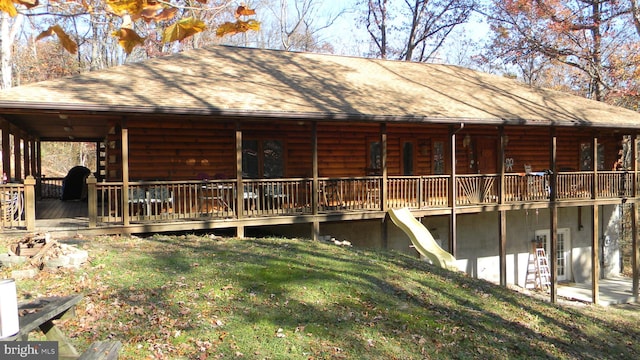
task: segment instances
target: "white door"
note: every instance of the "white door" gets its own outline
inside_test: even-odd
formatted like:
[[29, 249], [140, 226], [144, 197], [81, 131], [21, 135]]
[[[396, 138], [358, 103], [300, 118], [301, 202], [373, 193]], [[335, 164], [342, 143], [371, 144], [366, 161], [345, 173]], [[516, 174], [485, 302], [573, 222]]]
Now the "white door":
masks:
[[557, 247], [555, 256], [551, 256], [550, 251], [550, 230], [539, 230], [535, 232], [536, 241], [542, 243], [548, 258], [549, 262], [555, 259], [557, 272], [557, 281], [569, 281], [571, 278], [571, 257], [570, 234], [570, 228], [560, 228], [557, 233]]

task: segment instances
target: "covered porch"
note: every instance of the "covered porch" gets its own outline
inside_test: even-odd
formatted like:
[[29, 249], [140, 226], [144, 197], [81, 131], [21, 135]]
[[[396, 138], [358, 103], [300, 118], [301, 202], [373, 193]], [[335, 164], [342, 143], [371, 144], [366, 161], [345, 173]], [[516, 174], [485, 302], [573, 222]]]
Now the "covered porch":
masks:
[[[247, 179], [168, 181], [135, 181], [130, 183], [98, 181], [91, 175], [87, 180], [87, 199], [83, 201], [61, 201], [60, 179], [43, 179], [39, 182], [30, 177], [21, 184], [6, 184], [0, 186], [7, 199], [20, 199], [21, 216], [3, 216], [3, 229], [22, 228], [29, 230], [40, 230], [46, 221], [52, 225], [56, 219], [77, 219], [73, 223], [79, 229], [112, 231], [121, 226], [125, 234], [131, 225], [163, 226], [170, 228], [173, 223], [179, 231], [186, 223], [203, 222], [220, 227], [241, 226], [241, 221], [249, 221], [253, 224], [298, 221], [304, 222], [327, 221], [336, 216], [347, 217], [384, 218], [387, 209], [406, 207], [422, 216], [448, 214], [454, 209], [459, 213], [523, 209], [549, 206], [553, 192], [556, 206], [589, 206], [596, 200], [598, 204], [618, 204], [634, 197], [638, 180], [636, 172], [618, 171], [561, 172], [554, 176], [550, 173], [534, 174], [504, 174], [346, 177], [335, 178]], [[550, 184], [553, 179], [557, 185], [555, 192]]]

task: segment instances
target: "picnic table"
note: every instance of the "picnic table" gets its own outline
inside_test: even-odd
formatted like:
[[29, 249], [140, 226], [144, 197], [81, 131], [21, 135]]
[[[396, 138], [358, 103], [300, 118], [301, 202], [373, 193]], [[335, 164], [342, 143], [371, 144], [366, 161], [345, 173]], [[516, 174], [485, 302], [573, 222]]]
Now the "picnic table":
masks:
[[84, 353], [80, 354], [59, 327], [53, 321], [75, 316], [75, 307], [82, 299], [83, 295], [71, 295], [69, 296], [44, 297], [28, 302], [23, 302], [18, 305], [19, 319], [19, 332], [12, 336], [4, 338], [0, 341], [29, 341], [29, 335], [32, 331], [39, 330], [44, 333], [48, 341], [54, 341], [58, 342], [58, 348], [59, 360], [66, 360], [77, 359], [81, 360], [110, 359], [117, 359], [119, 351], [122, 345], [119, 341], [98, 341], [92, 344]]
[[70, 295], [72, 296], [54, 297], [47, 297], [39, 298], [29, 302], [23, 302], [18, 305], [18, 310], [21, 315], [19, 318], [19, 332], [12, 336], [2, 339], [2, 341], [28, 341], [30, 333], [35, 330], [39, 330], [44, 333], [48, 341], [58, 341], [59, 359], [75, 359], [79, 357], [79, 353], [59, 327], [53, 321], [75, 315], [74, 307], [82, 300], [83, 295]]

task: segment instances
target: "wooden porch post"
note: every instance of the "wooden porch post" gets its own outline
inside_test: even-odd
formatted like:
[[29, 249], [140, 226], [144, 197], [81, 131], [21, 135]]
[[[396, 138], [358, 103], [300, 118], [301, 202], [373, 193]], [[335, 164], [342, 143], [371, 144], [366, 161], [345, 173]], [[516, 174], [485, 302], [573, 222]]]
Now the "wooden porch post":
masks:
[[317, 241], [319, 239], [320, 231], [320, 225], [319, 221], [314, 215], [318, 215], [319, 207], [319, 185], [318, 154], [318, 141], [317, 122], [313, 120], [312, 125], [312, 190], [312, 213], [314, 217], [312, 222], [311, 237], [313, 241]]
[[[130, 225], [129, 202], [129, 174], [128, 151], [128, 129], [123, 126], [122, 125], [121, 134], [122, 160], [122, 168], [123, 190], [123, 196], [122, 194], [123, 202], [122, 206], [123, 210], [123, 223], [125, 227]], [[124, 126], [124, 120], [123, 123]]]
[[632, 237], [631, 241], [632, 251], [631, 261], [632, 273], [632, 295], [635, 302], [638, 302], [639, 296], [638, 292], [639, 288], [639, 274], [638, 263], [639, 265], [638, 252], [637, 220], [638, 212], [637, 207], [638, 205], [634, 199], [631, 205], [631, 224]]
[[[499, 213], [499, 256], [499, 262], [500, 284], [502, 286], [507, 286], [506, 271], [506, 210], [500, 208]], [[499, 131], [500, 133], [499, 166], [500, 175], [499, 188], [499, 204], [503, 206], [505, 192], [504, 188], [505, 182], [505, 150], [506, 144], [504, 132], [504, 127], [500, 127]]]
[[600, 231], [599, 226], [599, 206], [597, 202], [598, 194], [598, 166], [599, 162], [598, 155], [598, 138], [595, 134], [593, 138], [592, 151], [593, 166], [592, 197], [594, 203], [592, 211], [592, 249], [591, 253], [592, 273], [591, 272], [592, 280], [592, 304], [599, 304], [599, 278], [600, 274], [599, 251], [599, 235]]
[[96, 177], [91, 173], [86, 180], [87, 184], [87, 202], [88, 210], [89, 228], [95, 228], [97, 224], [97, 206], [98, 208], [97, 199], [97, 192], [96, 185], [97, 181]]
[[[386, 123], [382, 123], [380, 127], [381, 135], [381, 156], [382, 178], [382, 184], [380, 200], [381, 202], [381, 210], [386, 213], [388, 210], [388, 180], [387, 157], [387, 128]], [[388, 222], [383, 220], [387, 218], [385, 216], [380, 224], [380, 228], [382, 236], [382, 245], [384, 249], [388, 248], [388, 234], [387, 230]]]
[[32, 137], [30, 143], [30, 174], [35, 176], [39, 176], [39, 172], [37, 170], [36, 164], [38, 155], [36, 147], [37, 142], [38, 144], [38, 139]]
[[639, 283], [640, 269], [637, 267], [640, 263], [638, 248], [637, 219], [638, 211], [638, 166], [638, 160], [637, 156], [638, 146], [637, 132], [634, 132], [631, 139], [632, 162], [633, 180], [632, 184], [633, 188], [633, 199], [631, 203], [631, 219], [632, 241], [632, 257], [631, 261], [632, 271], [632, 296], [634, 297], [634, 301], [638, 302], [639, 292]]
[[457, 251], [457, 225], [456, 204], [457, 200], [456, 158], [456, 131], [453, 126], [450, 129], [450, 146], [451, 160], [450, 165], [451, 169], [451, 173], [449, 185], [449, 192], [448, 201], [451, 209], [449, 235], [449, 251], [455, 258]]
[[37, 139], [32, 136], [30, 139], [30, 147], [29, 153], [30, 151], [29, 163], [30, 175], [34, 176], [36, 183], [35, 187], [36, 193], [36, 198], [40, 198], [40, 180], [39, 182], [40, 177], [37, 171], [36, 166], [36, 160], [37, 156], [36, 149], [36, 143]]
[[2, 170], [6, 175], [9, 179], [11, 176], [11, 165], [10, 167], [11, 161], [10, 156], [11, 152], [10, 141], [10, 128], [9, 124], [6, 120], [2, 120]]
[[42, 153], [41, 142], [39, 138], [37, 138], [35, 144], [36, 148], [35, 153], [36, 156], [35, 161], [35, 169], [37, 177], [36, 176], [37, 195], [38, 199], [42, 199], [42, 158], [41, 160]]
[[[235, 136], [236, 154], [236, 189], [237, 187], [236, 196], [236, 209], [237, 213], [236, 216], [239, 221], [243, 218], [244, 210], [244, 191], [242, 179], [242, 132], [241, 127], [239, 121], [236, 124]], [[244, 238], [244, 226], [239, 224], [236, 228], [236, 236], [240, 238]]]
[[549, 187], [550, 216], [550, 241], [549, 254], [546, 255], [549, 259], [551, 277], [550, 292], [550, 301], [553, 303], [557, 302], [557, 242], [558, 220], [558, 213], [556, 201], [557, 185], [557, 143], [556, 128], [551, 128], [550, 155], [550, 168], [551, 172], [549, 181], [550, 181]]
[[23, 164], [25, 178], [27, 176], [28, 176], [32, 175], [30, 166], [31, 162], [31, 141], [33, 141], [29, 138], [31, 137], [25, 136], [24, 140], [23, 149], [24, 154], [23, 158], [24, 166]]
[[21, 145], [21, 137], [18, 130], [14, 135], [14, 172], [13, 177], [16, 182], [22, 181], [22, 166], [21, 161], [22, 157], [20, 143]]
[[388, 209], [387, 199], [388, 195], [388, 180], [387, 157], [387, 128], [386, 123], [382, 123], [380, 127], [381, 135], [381, 156], [382, 178], [382, 185], [381, 208], [385, 213]]
[[24, 201], [25, 207], [25, 225], [27, 231], [31, 231], [35, 230], [35, 221], [36, 217], [35, 210], [35, 184], [36, 182], [34, 177], [29, 175], [25, 178], [24, 183], [24, 187], [25, 197]]

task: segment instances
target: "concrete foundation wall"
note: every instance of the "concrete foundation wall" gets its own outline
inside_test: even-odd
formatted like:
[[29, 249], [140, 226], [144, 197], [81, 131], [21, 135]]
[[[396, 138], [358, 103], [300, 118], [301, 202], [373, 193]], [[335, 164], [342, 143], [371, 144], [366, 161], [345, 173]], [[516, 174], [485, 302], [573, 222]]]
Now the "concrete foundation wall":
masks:
[[[457, 219], [458, 227], [457, 237], [458, 241], [456, 257], [460, 269], [471, 276], [498, 283], [500, 278], [499, 269], [498, 211], [481, 213], [459, 215]], [[506, 212], [507, 246], [507, 283], [525, 287], [532, 250], [532, 242], [535, 238], [536, 231], [550, 230], [550, 213], [548, 209], [510, 211]], [[406, 234], [388, 220], [350, 221], [320, 224], [320, 235], [341, 241], [346, 240], [351, 242], [353, 246], [364, 248], [384, 248], [418, 256]], [[568, 236], [569, 244], [569, 266], [567, 270], [568, 281], [583, 283], [591, 280], [592, 208], [584, 206], [581, 210], [574, 208], [558, 208], [558, 229]], [[599, 255], [601, 259], [601, 277], [609, 277], [620, 273], [620, 206], [600, 206], [599, 213]], [[449, 216], [433, 216], [420, 219], [443, 249], [449, 251]], [[275, 234], [292, 237], [311, 238], [311, 224], [298, 224], [286, 226], [275, 226], [267, 229]]]

